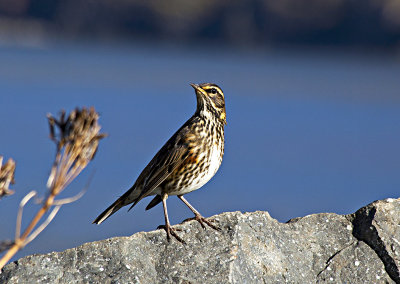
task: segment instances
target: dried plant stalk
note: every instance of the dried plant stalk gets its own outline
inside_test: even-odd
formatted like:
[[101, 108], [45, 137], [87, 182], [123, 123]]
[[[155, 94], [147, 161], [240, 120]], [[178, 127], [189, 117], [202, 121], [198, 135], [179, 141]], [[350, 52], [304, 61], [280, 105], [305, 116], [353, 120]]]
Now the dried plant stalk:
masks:
[[[15, 253], [36, 237], [51, 221], [55, 216], [62, 205], [73, 202], [80, 198], [83, 193], [78, 194], [77, 196], [60, 200], [55, 200], [55, 197], [63, 191], [80, 173], [94, 157], [98, 148], [99, 141], [107, 135], [99, 133], [101, 128], [98, 122], [99, 115], [92, 106], [90, 109], [84, 108], [80, 109], [76, 109], [67, 116], [62, 110], [59, 120], [48, 114], [48, 118], [50, 129], [50, 137], [56, 144], [56, 153], [55, 158], [47, 184], [49, 191], [47, 198], [43, 201], [42, 206], [27, 227], [21, 236], [20, 232], [23, 208], [30, 198], [36, 195], [36, 192], [29, 193], [21, 202], [17, 221], [16, 236], [14, 241], [5, 255], [0, 260], [0, 269], [8, 262]], [[44, 215], [52, 206], [53, 208], [51, 212], [41, 225], [37, 227], [37, 225]]]
[[15, 163], [14, 160], [10, 159], [3, 165], [2, 166], [3, 159], [2, 155], [1, 157], [0, 155], [0, 199], [5, 196], [10, 195], [14, 193], [14, 191], [10, 190], [9, 187], [10, 184], [14, 184]]

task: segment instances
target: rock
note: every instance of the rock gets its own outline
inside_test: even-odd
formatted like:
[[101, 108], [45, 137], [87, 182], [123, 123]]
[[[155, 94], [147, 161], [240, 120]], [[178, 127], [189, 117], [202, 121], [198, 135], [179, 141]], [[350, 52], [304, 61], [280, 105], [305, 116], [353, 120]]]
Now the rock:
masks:
[[286, 223], [280, 223], [265, 212], [243, 213], [239, 212], [225, 213], [212, 217], [222, 230], [216, 231], [211, 229], [203, 230], [196, 221], [189, 221], [174, 227], [182, 229], [180, 234], [188, 244], [181, 244], [174, 239], [168, 242], [164, 231], [141, 232], [128, 237], [120, 237], [89, 243], [61, 252], [28, 256], [6, 266], [0, 275], [0, 283], [205, 283], [304, 283], [400, 283], [399, 269], [400, 235], [400, 199], [388, 199], [381, 201], [377, 201], [349, 215], [340, 215], [328, 213], [316, 214], [290, 220]]

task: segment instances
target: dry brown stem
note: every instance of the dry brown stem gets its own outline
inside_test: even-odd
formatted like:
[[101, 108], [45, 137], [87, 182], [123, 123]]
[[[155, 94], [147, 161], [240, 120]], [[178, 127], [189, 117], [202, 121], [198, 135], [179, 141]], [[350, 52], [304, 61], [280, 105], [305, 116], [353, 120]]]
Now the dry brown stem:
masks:
[[[47, 184], [49, 191], [48, 195], [42, 203], [42, 207], [38, 211], [26, 228], [22, 235], [20, 235], [23, 209], [26, 203], [37, 194], [35, 191], [28, 193], [21, 201], [17, 217], [16, 234], [14, 242], [8, 245], [9, 248], [7, 252], [0, 260], [0, 269], [10, 260], [14, 254], [38, 236], [53, 219], [62, 205], [70, 203], [75, 201], [83, 195], [84, 191], [75, 196], [59, 200], [55, 200], [56, 196], [62, 192], [80, 173], [94, 157], [98, 147], [99, 140], [105, 137], [105, 134], [100, 134], [100, 126], [98, 122], [99, 115], [92, 106], [90, 109], [85, 108], [73, 110], [66, 118], [65, 111], [62, 111], [59, 120], [48, 114], [48, 118], [50, 129], [50, 137], [56, 144], [56, 153], [55, 158]], [[44, 216], [52, 207], [52, 209], [40, 226], [37, 226]], [[4, 247], [7, 244], [3, 243]]]

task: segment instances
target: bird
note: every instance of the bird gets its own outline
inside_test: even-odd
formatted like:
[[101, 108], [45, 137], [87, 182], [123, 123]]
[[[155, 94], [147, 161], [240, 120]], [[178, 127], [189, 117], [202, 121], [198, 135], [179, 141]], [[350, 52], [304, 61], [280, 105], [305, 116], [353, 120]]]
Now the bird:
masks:
[[195, 215], [194, 219], [198, 221], [203, 229], [207, 229], [205, 224], [216, 230], [221, 230], [201, 215], [184, 197], [184, 195], [200, 188], [208, 182], [216, 173], [220, 167], [224, 153], [224, 128], [227, 123], [226, 119], [225, 98], [222, 89], [214, 83], [205, 83], [197, 84], [191, 83], [196, 95], [197, 103], [196, 111], [176, 132], [163, 146], [143, 170], [131, 188], [120, 197], [94, 220], [93, 224], [100, 224], [121, 208], [130, 204], [129, 212], [140, 200], [146, 197], [156, 195], [146, 207], [147, 211], [162, 202], [165, 220], [165, 224], [157, 227], [166, 231], [168, 242], [172, 236], [181, 243], [186, 243], [177, 233], [178, 229], [172, 227], [169, 220], [166, 201], [169, 196], [176, 195]]

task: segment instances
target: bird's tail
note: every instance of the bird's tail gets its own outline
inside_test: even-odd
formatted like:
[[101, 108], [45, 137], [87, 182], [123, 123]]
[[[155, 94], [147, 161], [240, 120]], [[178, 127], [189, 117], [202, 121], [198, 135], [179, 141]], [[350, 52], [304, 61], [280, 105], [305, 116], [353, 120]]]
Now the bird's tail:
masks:
[[95, 224], [100, 224], [126, 204], [124, 204], [122, 197], [118, 199], [110, 206], [96, 218], [93, 222]]

